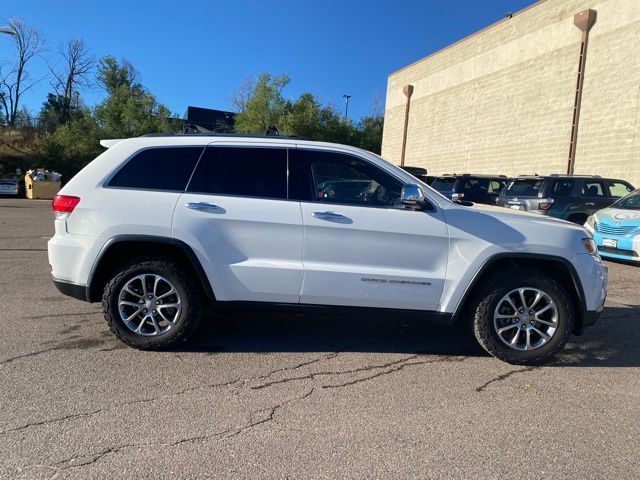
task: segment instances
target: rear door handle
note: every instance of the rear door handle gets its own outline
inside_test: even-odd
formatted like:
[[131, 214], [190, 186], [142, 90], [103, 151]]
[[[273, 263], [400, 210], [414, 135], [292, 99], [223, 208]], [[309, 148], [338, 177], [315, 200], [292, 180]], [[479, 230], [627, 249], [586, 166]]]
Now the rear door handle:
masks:
[[185, 204], [185, 206], [190, 209], [202, 211], [206, 211], [217, 210], [221, 208], [216, 205], [211, 203], [205, 202], [189, 202]]
[[588, 202], [584, 204], [587, 206], [595, 206], [595, 203], [591, 202]]
[[319, 212], [314, 212], [312, 213], [312, 217], [320, 219], [341, 219], [346, 218], [342, 214], [334, 212], [328, 211], [317, 211]]

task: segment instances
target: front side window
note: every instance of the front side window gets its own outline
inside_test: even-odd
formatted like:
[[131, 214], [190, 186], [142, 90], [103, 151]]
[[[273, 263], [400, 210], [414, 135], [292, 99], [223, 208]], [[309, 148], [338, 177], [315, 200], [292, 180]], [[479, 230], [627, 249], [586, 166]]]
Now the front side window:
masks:
[[501, 192], [504, 187], [506, 183], [504, 180], [491, 180], [491, 182], [489, 186], [489, 193], [492, 193], [497, 194]]
[[142, 150], [133, 156], [110, 180], [108, 186], [113, 187], [158, 190], [178, 191], [183, 192], [204, 147], [160, 147]]
[[611, 197], [619, 198], [623, 197], [629, 193], [633, 190], [628, 184], [616, 181], [609, 181], [608, 186]]
[[432, 182], [431, 187], [437, 191], [441, 193], [447, 193], [452, 191], [457, 180], [455, 177], [438, 177]]
[[353, 156], [333, 152], [300, 150], [296, 153], [301, 160], [306, 163], [311, 179], [311, 201], [326, 203], [343, 204], [365, 206], [396, 206], [401, 204], [400, 197], [402, 183], [382, 170]]
[[220, 147], [207, 147], [188, 187], [189, 192], [264, 198], [287, 199], [287, 150], [283, 148]]
[[463, 184], [461, 192], [462, 192], [470, 196], [482, 196], [488, 193], [488, 191], [490, 180], [485, 178], [466, 178]]

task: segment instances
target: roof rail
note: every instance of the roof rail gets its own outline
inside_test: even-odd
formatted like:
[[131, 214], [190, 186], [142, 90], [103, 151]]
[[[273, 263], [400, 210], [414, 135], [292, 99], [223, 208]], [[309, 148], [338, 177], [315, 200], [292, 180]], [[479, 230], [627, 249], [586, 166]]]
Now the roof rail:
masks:
[[[212, 132], [206, 131], [204, 132], [198, 131], [192, 132], [164, 132], [150, 133], [139, 136], [142, 137], [178, 137], [185, 136], [183, 137], [195, 136], [218, 137], [256, 138], [267, 139], [273, 139], [276, 135], [251, 134], [232, 132]], [[314, 139], [302, 136], [292, 136], [278, 135], [277, 138], [285, 139], [298, 140], [315, 141]]]

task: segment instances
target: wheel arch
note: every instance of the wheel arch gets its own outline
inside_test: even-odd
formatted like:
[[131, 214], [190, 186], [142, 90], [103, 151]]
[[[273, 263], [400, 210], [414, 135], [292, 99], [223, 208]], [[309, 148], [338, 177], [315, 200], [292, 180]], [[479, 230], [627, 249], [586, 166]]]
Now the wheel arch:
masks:
[[210, 282], [196, 254], [188, 244], [179, 240], [167, 237], [143, 235], [119, 235], [108, 240], [102, 248], [92, 267], [87, 281], [86, 296], [87, 302], [96, 302], [100, 300], [104, 287], [115, 270], [124, 263], [134, 258], [151, 254], [168, 257], [177, 260], [198, 277], [204, 292], [211, 302], [215, 302], [215, 296]]
[[[476, 273], [464, 292], [453, 314], [452, 323], [459, 321], [465, 314], [471, 300], [479, 285], [497, 269], [507, 267], [530, 267], [555, 274], [563, 280], [574, 300], [577, 312], [583, 312], [587, 310], [585, 294], [578, 273], [570, 261], [562, 257], [542, 254], [520, 253], [500, 253], [492, 256], [485, 261]], [[582, 320], [583, 315], [576, 315], [576, 324], [574, 330], [575, 335], [581, 333], [583, 329]]]

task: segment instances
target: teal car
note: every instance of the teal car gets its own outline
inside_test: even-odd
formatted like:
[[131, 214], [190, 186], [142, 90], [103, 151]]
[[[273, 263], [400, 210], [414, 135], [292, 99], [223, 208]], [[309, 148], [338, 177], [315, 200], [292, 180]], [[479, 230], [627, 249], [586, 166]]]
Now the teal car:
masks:
[[607, 208], [603, 209], [588, 217], [585, 227], [593, 234], [599, 253], [602, 257], [636, 262], [640, 262], [640, 189], [636, 189]]

